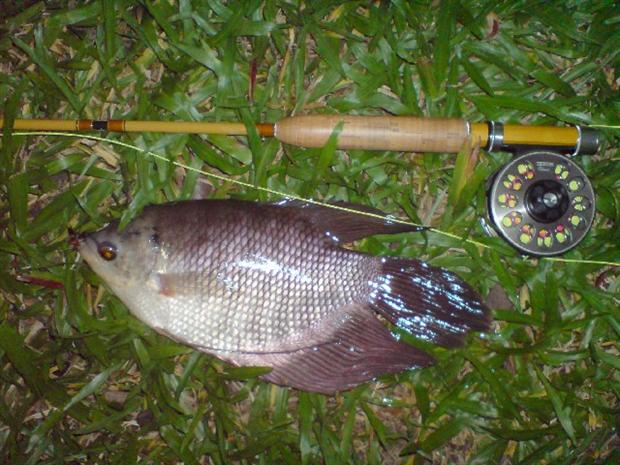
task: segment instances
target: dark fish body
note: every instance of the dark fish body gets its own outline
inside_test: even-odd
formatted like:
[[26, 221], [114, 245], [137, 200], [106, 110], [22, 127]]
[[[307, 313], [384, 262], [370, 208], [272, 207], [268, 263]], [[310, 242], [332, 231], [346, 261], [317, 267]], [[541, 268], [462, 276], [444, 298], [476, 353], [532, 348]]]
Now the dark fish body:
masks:
[[[432, 364], [431, 355], [396, 340], [377, 317], [377, 313], [418, 337], [449, 347], [459, 345], [468, 331], [488, 328], [488, 312], [474, 291], [453, 274], [415, 260], [376, 257], [344, 249], [341, 245], [369, 235], [410, 231], [415, 228], [343, 210], [344, 203], [331, 208], [291, 201], [271, 205], [231, 200], [199, 200], [151, 206], [119, 233], [115, 224], [82, 239], [79, 252], [136, 316], [161, 333], [238, 365], [253, 365], [273, 367], [264, 378], [275, 383], [326, 393], [347, 389], [382, 374]], [[364, 213], [378, 213], [366, 207], [352, 207]]]

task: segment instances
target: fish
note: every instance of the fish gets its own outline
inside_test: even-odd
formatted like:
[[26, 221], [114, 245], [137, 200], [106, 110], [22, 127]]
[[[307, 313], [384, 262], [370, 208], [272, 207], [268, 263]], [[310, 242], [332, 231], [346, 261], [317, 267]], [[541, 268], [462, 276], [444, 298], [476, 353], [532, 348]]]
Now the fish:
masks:
[[383, 375], [430, 366], [436, 361], [428, 352], [402, 341], [390, 328], [390, 324], [423, 341], [449, 348], [461, 346], [468, 333], [487, 331], [490, 323], [489, 311], [476, 291], [453, 273], [416, 259], [370, 255], [345, 246], [368, 236], [419, 231], [417, 227], [394, 221], [375, 208], [341, 202], [328, 206], [294, 200], [266, 203], [230, 199], [201, 199], [146, 206], [121, 232], [116, 221], [94, 233], [80, 235], [77, 242], [80, 255], [134, 316], [158, 332], [188, 346], [213, 355], [236, 366], [264, 366], [272, 369], [261, 378], [279, 385], [326, 394], [347, 390]]

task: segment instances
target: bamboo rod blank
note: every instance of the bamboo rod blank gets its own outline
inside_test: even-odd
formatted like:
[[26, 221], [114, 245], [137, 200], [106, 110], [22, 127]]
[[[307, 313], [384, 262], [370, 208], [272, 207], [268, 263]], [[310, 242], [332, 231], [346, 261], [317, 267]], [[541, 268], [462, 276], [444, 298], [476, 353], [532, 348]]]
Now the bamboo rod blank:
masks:
[[160, 121], [130, 121], [128, 120], [124, 122], [124, 132], [150, 132], [173, 133], [188, 133], [195, 134], [200, 133], [230, 135], [246, 135], [247, 131], [244, 123], [228, 122], [182, 122]]
[[[104, 121], [84, 120], [16, 119], [13, 126], [14, 130], [65, 131], [87, 131], [101, 129], [116, 132], [150, 132], [173, 133], [206, 134], [237, 135], [247, 135], [247, 129], [243, 123], [233, 122], [201, 122], [167, 121], [115, 120]], [[257, 130], [262, 137], [272, 137], [274, 129], [272, 124], [257, 124]], [[3, 128], [4, 120], [0, 118], [0, 128]]]
[[[27, 130], [32, 131], [36, 130], [41, 131], [79, 131], [78, 121], [74, 120], [39, 119], [16, 119], [14, 122], [13, 129], [18, 130]], [[0, 128], [4, 128], [4, 120], [0, 118]]]

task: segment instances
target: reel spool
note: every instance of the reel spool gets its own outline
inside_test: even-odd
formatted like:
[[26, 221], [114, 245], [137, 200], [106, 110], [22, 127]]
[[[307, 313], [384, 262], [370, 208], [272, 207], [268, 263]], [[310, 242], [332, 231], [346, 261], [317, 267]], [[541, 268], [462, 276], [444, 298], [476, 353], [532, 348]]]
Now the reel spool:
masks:
[[504, 239], [523, 254], [538, 256], [552, 256], [562, 254], [577, 246], [583, 239], [591, 228], [595, 211], [595, 196], [591, 183], [581, 168], [566, 156], [547, 151], [531, 151], [515, 158], [495, 174], [487, 191], [487, 203], [489, 220], [495, 231]]

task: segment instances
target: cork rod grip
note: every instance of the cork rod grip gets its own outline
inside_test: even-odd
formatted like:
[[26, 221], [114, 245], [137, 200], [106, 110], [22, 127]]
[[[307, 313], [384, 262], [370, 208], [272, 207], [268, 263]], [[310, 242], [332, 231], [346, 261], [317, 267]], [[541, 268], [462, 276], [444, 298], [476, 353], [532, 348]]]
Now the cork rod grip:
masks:
[[284, 118], [275, 124], [275, 137], [282, 142], [303, 147], [323, 147], [339, 122], [343, 122], [343, 126], [338, 138], [337, 148], [344, 149], [385, 150], [427, 152], [458, 152], [469, 136], [467, 122], [457, 119], [434, 119], [397, 116], [306, 115]]

